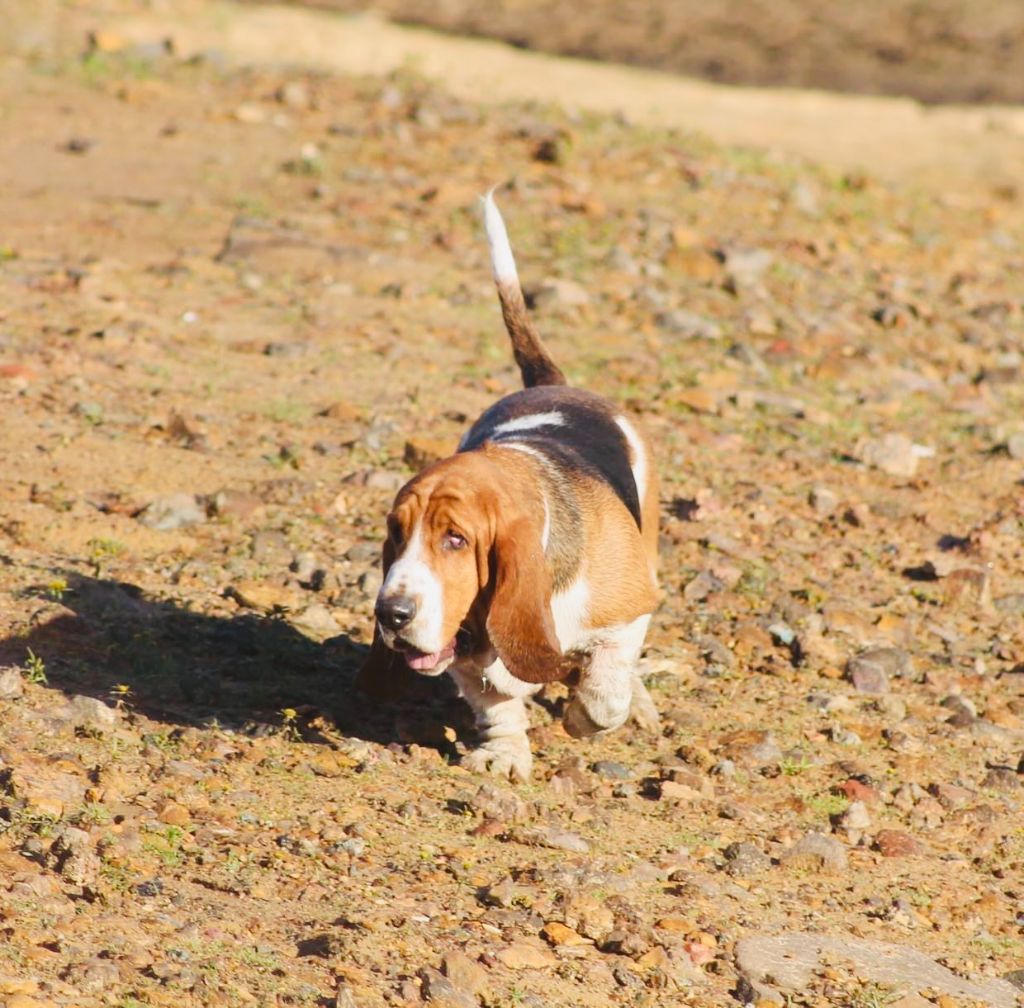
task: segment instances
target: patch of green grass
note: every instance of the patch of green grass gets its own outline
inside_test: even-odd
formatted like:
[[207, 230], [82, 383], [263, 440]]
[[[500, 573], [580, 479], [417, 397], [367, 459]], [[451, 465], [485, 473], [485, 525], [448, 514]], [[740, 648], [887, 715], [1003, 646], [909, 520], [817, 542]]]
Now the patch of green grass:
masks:
[[166, 867], [177, 867], [184, 861], [184, 854], [182, 843], [184, 832], [180, 827], [169, 825], [162, 832], [152, 833], [145, 837], [143, 841], [143, 849], [157, 857]]
[[268, 404], [263, 411], [263, 416], [272, 421], [280, 423], [295, 423], [307, 419], [310, 411], [306, 405], [288, 400], [282, 400]]
[[822, 794], [803, 798], [804, 804], [818, 816], [827, 818], [845, 812], [849, 805], [849, 800], [844, 796], [827, 792]]
[[27, 681], [33, 684], [43, 685], [47, 685], [47, 678], [45, 664], [44, 660], [29, 648], [27, 651], [27, 658], [23, 666], [24, 675]]

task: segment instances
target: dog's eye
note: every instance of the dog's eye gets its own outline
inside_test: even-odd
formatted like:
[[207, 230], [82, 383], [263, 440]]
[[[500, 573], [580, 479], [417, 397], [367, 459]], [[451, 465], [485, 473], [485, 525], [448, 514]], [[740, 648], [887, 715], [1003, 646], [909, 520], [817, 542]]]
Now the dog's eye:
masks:
[[467, 540], [460, 534], [452, 530], [448, 530], [444, 535], [442, 541], [444, 548], [452, 550], [459, 550], [466, 546]]

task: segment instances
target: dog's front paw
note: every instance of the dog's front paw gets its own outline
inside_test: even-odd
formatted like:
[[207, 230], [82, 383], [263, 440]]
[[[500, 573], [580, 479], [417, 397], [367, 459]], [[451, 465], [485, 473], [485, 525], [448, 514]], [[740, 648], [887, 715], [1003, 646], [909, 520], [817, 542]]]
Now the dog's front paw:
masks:
[[478, 773], [487, 773], [504, 778], [524, 782], [529, 779], [532, 766], [532, 757], [527, 737], [505, 737], [486, 741], [463, 757], [461, 763], [465, 768]]
[[613, 730], [621, 726], [626, 720], [630, 712], [628, 701], [624, 704], [617, 698], [613, 703], [606, 698], [593, 697], [581, 689], [571, 699], [565, 709], [563, 717], [563, 726], [569, 735], [575, 738], [582, 738]]

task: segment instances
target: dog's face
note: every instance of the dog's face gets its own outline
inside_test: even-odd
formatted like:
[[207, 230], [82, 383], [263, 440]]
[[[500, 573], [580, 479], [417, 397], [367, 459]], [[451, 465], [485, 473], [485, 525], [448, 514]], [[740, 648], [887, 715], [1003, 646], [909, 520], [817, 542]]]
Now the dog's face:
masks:
[[441, 674], [455, 657], [461, 630], [463, 647], [469, 628], [463, 625], [488, 579], [487, 559], [494, 537], [485, 505], [488, 490], [475, 480], [474, 467], [457, 458], [430, 468], [401, 490], [387, 519], [386, 574], [374, 608], [378, 629], [387, 648], [403, 653], [411, 669], [429, 675]]
[[387, 518], [388, 536], [383, 549], [384, 580], [376, 601], [374, 643], [360, 679], [369, 690], [380, 690], [375, 678], [388, 676], [397, 661], [418, 673], [433, 676], [444, 672], [458, 657], [484, 656], [479, 663], [488, 665], [496, 652], [513, 675], [530, 682], [549, 681], [565, 674], [550, 607], [551, 588], [542, 553], [543, 504], [527, 508], [517, 496], [504, 490], [509, 481], [508, 465], [500, 466], [484, 451], [456, 455], [429, 466], [400, 491]]

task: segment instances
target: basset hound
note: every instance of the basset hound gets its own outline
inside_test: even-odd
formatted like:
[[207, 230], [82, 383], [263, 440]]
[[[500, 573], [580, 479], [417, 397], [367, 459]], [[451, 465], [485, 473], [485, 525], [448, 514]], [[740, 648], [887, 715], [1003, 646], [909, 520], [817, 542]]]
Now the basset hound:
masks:
[[490, 193], [483, 200], [484, 220], [501, 310], [525, 388], [496, 401], [467, 431], [454, 455], [426, 467], [400, 490], [389, 513], [373, 642], [358, 681], [373, 694], [406, 669], [431, 677], [447, 672], [475, 713], [480, 745], [462, 760], [471, 769], [526, 780], [532, 764], [525, 699], [551, 681], [566, 680], [573, 690], [562, 721], [569, 734], [579, 738], [620, 727], [631, 714], [647, 728], [657, 725], [657, 713], [637, 672], [637, 662], [658, 594], [656, 582], [658, 485], [650, 448], [636, 423], [599, 395], [569, 387], [529, 320], [504, 222]]

